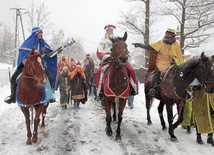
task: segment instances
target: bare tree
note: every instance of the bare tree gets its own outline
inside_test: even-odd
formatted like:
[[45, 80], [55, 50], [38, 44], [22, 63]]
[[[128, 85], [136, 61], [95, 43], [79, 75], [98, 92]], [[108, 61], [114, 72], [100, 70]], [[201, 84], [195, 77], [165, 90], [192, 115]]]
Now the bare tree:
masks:
[[14, 43], [14, 35], [10, 29], [5, 25], [2, 22], [0, 25], [0, 35], [1, 33], [0, 38], [0, 62], [2, 62], [10, 64], [14, 61], [12, 61], [13, 59], [13, 52], [14, 52], [16, 51], [13, 51]]
[[[132, 2], [137, 2], [139, 3], [135, 3], [133, 7], [131, 7], [129, 11], [125, 13], [123, 12], [121, 16], [121, 20], [118, 23], [120, 26], [124, 28], [125, 27], [127, 31], [133, 34], [140, 35], [141, 35], [140, 40], [146, 44], [149, 44], [150, 34], [150, 0], [127, 0], [125, 1]], [[145, 58], [145, 65], [147, 68], [148, 64], [148, 53], [146, 52], [144, 56]]]
[[162, 12], [161, 15], [168, 15], [172, 16], [176, 18], [179, 24], [180, 30], [180, 43], [183, 53], [184, 51], [185, 50], [190, 49], [198, 47], [203, 43], [207, 41], [207, 39], [214, 35], [213, 31], [214, 25], [214, 1], [212, 0], [208, 0], [204, 1], [200, 0], [170, 0], [171, 3], [172, 4], [166, 3], [170, 1], [169, 0], [165, 1], [164, 0], [162, 4], [166, 4], [160, 6], [160, 10], [162, 10], [158, 12]]
[[35, 4], [33, 0], [32, 2], [28, 8], [26, 13], [28, 17], [28, 28], [29, 32], [31, 31], [32, 27], [36, 26], [40, 26], [43, 29], [47, 29], [51, 27], [50, 18], [49, 19], [50, 13], [46, 10], [48, 10], [47, 7], [45, 7], [44, 3], [41, 3]]
[[[70, 59], [72, 56], [76, 59], [74, 60], [84, 60], [82, 59], [86, 56], [85, 55], [84, 49], [83, 42], [81, 39], [77, 38], [75, 38], [76, 43], [71, 46], [69, 46], [62, 51], [63, 52], [57, 56], [60, 57], [61, 57], [62, 54], [65, 55], [70, 61]], [[69, 37], [65, 38], [64, 32], [63, 30], [60, 30], [56, 31], [52, 31], [52, 33], [51, 44], [50, 44], [53, 50], [55, 50], [61, 46], [63, 46], [67, 41], [71, 40], [71, 37]]]
[[[73, 56], [76, 61], [80, 61], [81, 62], [85, 57], [84, 43], [83, 42], [80, 38], [75, 38], [75, 42], [76, 40], [75, 44], [72, 45], [65, 49], [64, 53], [68, 56], [69, 59]], [[67, 40], [70, 39], [69, 37]]]

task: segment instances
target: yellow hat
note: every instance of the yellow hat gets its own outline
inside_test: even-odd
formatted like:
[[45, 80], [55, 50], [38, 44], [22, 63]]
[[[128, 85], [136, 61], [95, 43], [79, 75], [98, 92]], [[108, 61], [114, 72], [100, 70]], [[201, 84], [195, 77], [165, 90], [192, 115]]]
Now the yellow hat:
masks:
[[170, 28], [168, 28], [166, 32], [168, 32], [175, 36], [175, 30]]
[[65, 66], [61, 69], [64, 71], [68, 71], [68, 67], [66, 66]]

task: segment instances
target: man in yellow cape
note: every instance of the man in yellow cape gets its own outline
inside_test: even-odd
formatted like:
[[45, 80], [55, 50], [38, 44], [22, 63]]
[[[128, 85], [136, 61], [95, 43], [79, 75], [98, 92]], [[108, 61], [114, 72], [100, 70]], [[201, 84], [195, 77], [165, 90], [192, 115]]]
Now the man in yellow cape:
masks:
[[155, 61], [155, 72], [153, 82], [153, 88], [150, 89], [148, 95], [153, 96], [155, 95], [155, 89], [159, 84], [160, 72], [165, 69], [166, 69], [173, 63], [177, 64], [178, 65], [182, 63], [183, 63], [183, 57], [181, 49], [179, 43], [176, 41], [175, 36], [175, 31], [172, 29], [170, 28], [169, 27], [165, 33], [165, 35], [162, 40], [159, 41], [148, 45], [138, 43], [134, 43], [132, 44], [136, 47], [140, 47], [151, 51], [151, 52], [156, 54], [156, 60], [151, 60], [154, 61]]

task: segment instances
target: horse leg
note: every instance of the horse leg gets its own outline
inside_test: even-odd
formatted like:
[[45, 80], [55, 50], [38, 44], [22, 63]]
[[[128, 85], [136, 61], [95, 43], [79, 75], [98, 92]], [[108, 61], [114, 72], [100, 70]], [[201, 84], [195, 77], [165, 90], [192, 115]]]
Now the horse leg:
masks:
[[121, 140], [121, 135], [120, 132], [121, 134], [121, 129], [120, 128], [123, 117], [122, 118], [124, 108], [126, 104], [126, 99], [120, 99], [119, 106], [118, 121], [118, 123], [116, 131], [116, 138], [114, 139], [119, 140]]
[[34, 125], [34, 130], [32, 140], [33, 143], [36, 143], [38, 139], [37, 134], [38, 136], [38, 128], [40, 120], [40, 115], [42, 111], [42, 109], [44, 105], [40, 105], [42, 104], [34, 106], [35, 110], [35, 114]]
[[[183, 106], [179, 104], [177, 104], [177, 109], [178, 117], [177, 121], [173, 124], [173, 131], [176, 127], [177, 129], [177, 127], [183, 120], [183, 114], [184, 106]], [[190, 129], [189, 126], [188, 129]]]
[[150, 113], [150, 110], [152, 102], [151, 99], [152, 101], [151, 96], [150, 98], [147, 94], [146, 96], [146, 102], [147, 116], [147, 124], [150, 125], [152, 124]]
[[27, 139], [26, 143], [27, 145], [31, 145], [32, 144], [31, 139], [32, 135], [30, 127], [30, 118], [29, 107], [22, 107], [21, 109], [25, 117], [26, 124], [27, 134]]
[[161, 101], [160, 102], [158, 108], [159, 117], [161, 122], [162, 128], [162, 130], [166, 130], [166, 126], [163, 115], [163, 111], [164, 105], [165, 103]]
[[168, 105], [170, 104], [166, 104], [167, 114], [169, 127], [168, 132], [171, 137], [170, 140], [173, 141], [177, 141], [177, 138], [174, 134], [173, 123], [172, 125], [173, 121], [173, 111], [172, 107], [173, 109], [173, 104]]
[[113, 122], [116, 122], [116, 103], [114, 102], [112, 103], [113, 113]]
[[45, 131], [44, 132], [45, 128], [45, 118], [47, 109], [49, 105], [49, 101], [46, 106], [45, 104], [42, 108], [42, 117], [41, 128], [41, 132], [44, 133]]
[[108, 136], [112, 136], [113, 132], [111, 128], [111, 120], [112, 122], [111, 113], [111, 105], [113, 101], [111, 102], [109, 98], [109, 101], [107, 97], [104, 97], [105, 106], [106, 116], [106, 128], [105, 129], [106, 133]]

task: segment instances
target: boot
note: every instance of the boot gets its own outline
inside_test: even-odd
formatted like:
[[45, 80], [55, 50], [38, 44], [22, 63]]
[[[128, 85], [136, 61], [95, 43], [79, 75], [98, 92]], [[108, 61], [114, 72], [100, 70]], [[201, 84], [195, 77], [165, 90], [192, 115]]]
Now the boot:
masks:
[[154, 97], [156, 92], [155, 90], [156, 86], [157, 88], [159, 84], [160, 72], [158, 69], [156, 69], [154, 74], [153, 81], [153, 85], [152, 83], [153, 87], [149, 90], [148, 94], [149, 96]]
[[9, 104], [17, 102], [16, 101], [16, 95], [15, 97], [16, 93], [16, 88], [17, 84], [12, 84], [11, 82], [11, 95], [5, 98], [4, 102], [8, 103]]
[[199, 133], [197, 133], [197, 137], [196, 142], [199, 144], [204, 144], [204, 143], [201, 138], [201, 134]]
[[207, 143], [212, 145], [213, 146], [214, 146], [213, 133], [210, 133], [208, 134]]

